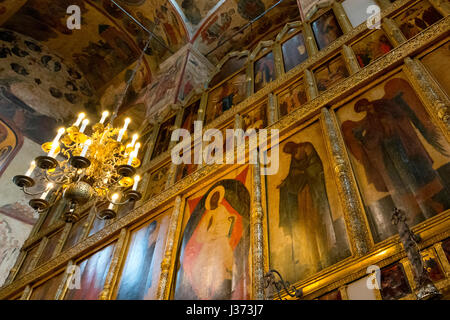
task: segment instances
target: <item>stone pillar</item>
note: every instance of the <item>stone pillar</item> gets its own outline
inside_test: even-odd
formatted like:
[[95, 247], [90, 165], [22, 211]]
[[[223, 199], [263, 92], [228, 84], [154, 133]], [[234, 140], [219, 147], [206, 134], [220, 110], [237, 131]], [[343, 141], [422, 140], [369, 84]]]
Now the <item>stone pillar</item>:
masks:
[[363, 256], [369, 251], [372, 242], [370, 236], [361, 199], [360, 200], [358, 189], [353, 174], [349, 158], [346, 153], [346, 149], [335, 115], [326, 108], [322, 108], [321, 115], [321, 124], [325, 134], [328, 138], [326, 141], [328, 149], [331, 151], [331, 163], [335, 173], [338, 190], [339, 195], [342, 201], [345, 220], [347, 227], [349, 239], [353, 254], [357, 256]]
[[170, 286], [175, 270], [176, 255], [178, 247], [178, 240], [181, 235], [181, 225], [183, 216], [182, 212], [183, 208], [182, 203], [182, 198], [178, 195], [175, 200], [173, 211], [170, 219], [166, 243], [165, 246], [164, 257], [161, 263], [161, 272], [156, 297], [157, 300], [168, 300], [170, 295]]

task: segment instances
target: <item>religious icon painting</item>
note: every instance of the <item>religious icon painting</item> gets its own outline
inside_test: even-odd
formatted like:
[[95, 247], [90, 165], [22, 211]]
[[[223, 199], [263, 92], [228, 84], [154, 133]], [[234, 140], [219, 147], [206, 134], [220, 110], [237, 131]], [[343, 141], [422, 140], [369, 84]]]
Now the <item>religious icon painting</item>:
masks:
[[[183, 163], [177, 166], [175, 182], [177, 182], [184, 178], [193, 173], [197, 170], [198, 166], [199, 165], [195, 163], [195, 153], [191, 151], [191, 159], [190, 163], [187, 164]], [[195, 150], [194, 149], [193, 145], [191, 150]]]
[[84, 216], [80, 218], [77, 222], [73, 223], [70, 231], [62, 251], [64, 251], [72, 247], [78, 243], [81, 239], [85, 230], [87, 223], [88, 225], [89, 214], [85, 214]]
[[289, 88], [279, 94], [278, 95], [278, 102], [280, 118], [290, 113], [294, 110], [307, 102], [307, 97], [305, 87], [303, 81], [299, 81], [290, 86]]
[[198, 113], [200, 105], [200, 100], [198, 100], [184, 109], [182, 122], [180, 128], [188, 130], [191, 134], [194, 132], [194, 122], [197, 121], [198, 117]]
[[395, 17], [394, 20], [406, 38], [409, 39], [413, 37], [444, 17], [431, 5], [429, 1], [424, 0], [419, 2], [415, 5], [409, 8], [402, 13]]
[[0, 175], [6, 169], [10, 162], [14, 157], [17, 151], [16, 149], [20, 148], [22, 143], [19, 139], [18, 135], [11, 128], [7, 123], [3, 122], [0, 117]]
[[246, 98], [247, 79], [246, 75], [245, 71], [240, 72], [224, 82], [209, 92], [205, 118], [205, 123], [208, 124], [211, 122], [224, 112], [230, 109], [241, 102]]
[[347, 146], [365, 206], [373, 238], [377, 242], [385, 239], [397, 233], [396, 229], [391, 222], [391, 216], [394, 208], [399, 208], [406, 213], [408, 223], [411, 227], [450, 208], [450, 147], [439, 130], [433, 123], [415, 92], [401, 72], [374, 87], [339, 109], [337, 113], [344, 139]]
[[244, 68], [246, 62], [248, 58], [248, 55], [240, 55], [242, 56], [237, 56], [229, 58], [221, 67], [219, 72], [215, 75], [214, 75], [209, 84], [210, 87], [214, 87], [217, 84], [221, 82], [241, 69]]
[[39, 247], [39, 243], [28, 250], [16, 276], [15, 279], [19, 279], [20, 278], [25, 274], [31, 271], [32, 270], [31, 266], [36, 256]]
[[442, 247], [448, 261], [449, 263], [450, 261], [450, 238], [447, 239], [442, 242]]
[[254, 62], [254, 90], [255, 94], [267, 84], [271, 82], [276, 79], [275, 68], [275, 64], [273, 52], [268, 53]]
[[279, 169], [276, 174], [266, 176], [266, 193], [267, 201], [269, 244], [269, 268], [278, 270], [286, 281], [293, 284], [311, 276], [351, 255], [342, 208], [335, 183], [335, 179], [328, 155], [320, 122], [316, 121], [314, 123], [281, 142], [279, 148]]
[[341, 56], [337, 56], [324, 64], [318, 68], [314, 72], [315, 76], [318, 90], [321, 92], [328, 90], [336, 84], [349, 76], [349, 73], [344, 60]]
[[245, 300], [250, 298], [250, 241], [251, 183], [249, 165], [233, 171], [211, 185], [188, 198], [185, 207], [182, 238], [178, 258], [178, 264], [174, 292], [174, 299], [181, 300]]
[[97, 300], [104, 287], [105, 282], [114, 251], [115, 244], [113, 243], [98, 251], [78, 264], [79, 268], [75, 276], [79, 277], [79, 286], [75, 285], [68, 288], [64, 298], [66, 300]]
[[53, 276], [53, 277], [41, 284], [33, 288], [29, 300], [54, 300], [58, 289], [62, 282], [64, 277], [64, 272], [63, 272], [58, 275]]
[[157, 157], [167, 151], [169, 147], [172, 133], [175, 124], [176, 116], [177, 115], [174, 115], [169, 118], [161, 124], [155, 144], [151, 159], [153, 159]]
[[387, 37], [381, 29], [373, 32], [352, 46], [361, 69], [377, 59], [390, 51], [393, 47], [389, 41]]
[[287, 72], [304, 61], [308, 58], [308, 53], [306, 48], [305, 41], [303, 34], [300, 32], [285, 42], [281, 45], [283, 56], [285, 72]]
[[427, 249], [429, 250], [423, 251], [421, 253], [424, 264], [424, 267], [432, 281], [435, 282], [442, 280], [446, 277], [445, 276], [438, 260], [433, 250]]
[[117, 290], [116, 300], [155, 300], [161, 271], [161, 263], [163, 259], [170, 216], [169, 212], [164, 212], [152, 221], [147, 223], [143, 226], [131, 232], [131, 236], [126, 257]]
[[381, 294], [383, 300], [396, 300], [401, 298], [411, 293], [412, 293], [411, 288], [408, 282], [404, 269], [403, 265], [400, 263], [399, 263], [386, 267], [381, 270], [381, 286], [380, 290]]
[[441, 72], [444, 70], [450, 70], [450, 41], [447, 41], [442, 45], [424, 56], [421, 61], [426, 67], [441, 87], [447, 94], [450, 98], [450, 72]]
[[267, 102], [265, 102], [259, 106], [251, 111], [242, 115], [242, 128], [244, 132], [248, 130], [253, 129], [257, 130], [265, 128], [267, 125]]
[[151, 173], [149, 178], [148, 183], [144, 197], [144, 201], [149, 199], [153, 197], [164, 190], [166, 182], [167, 182], [167, 174], [170, 168], [170, 162]]
[[338, 38], [344, 34], [334, 14], [333, 10], [329, 10], [317, 19], [311, 23], [311, 27], [313, 31], [316, 42], [319, 50], [321, 50], [325, 48], [334, 41]]
[[51, 259], [57, 246], [61, 236], [62, 232], [63, 231], [60, 231], [50, 236], [49, 237], [44, 249], [37, 263], [37, 267], [45, 263]]

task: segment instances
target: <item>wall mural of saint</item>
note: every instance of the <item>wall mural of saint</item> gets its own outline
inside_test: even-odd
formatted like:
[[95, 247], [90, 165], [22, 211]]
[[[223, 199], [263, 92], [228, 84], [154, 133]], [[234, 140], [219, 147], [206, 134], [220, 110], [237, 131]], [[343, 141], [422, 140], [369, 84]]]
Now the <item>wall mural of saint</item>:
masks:
[[341, 29], [339, 24], [332, 10], [330, 10], [311, 23], [311, 25], [319, 50], [321, 50], [325, 48], [334, 41], [338, 38], [343, 35], [342, 29]]
[[279, 270], [285, 279], [291, 283], [301, 280], [349, 256], [350, 252], [347, 240], [344, 221], [331, 170], [328, 164], [323, 159], [326, 153], [324, 142], [322, 142], [320, 126], [317, 122], [280, 145], [280, 170], [276, 175], [267, 177], [268, 213], [270, 263], [271, 267]]
[[164, 215], [132, 233], [129, 247], [123, 271], [121, 277], [116, 298], [118, 300], [147, 300], [156, 298], [156, 292], [158, 284], [160, 270], [160, 266], [164, 252], [165, 240], [167, 233], [168, 219], [168, 215]]
[[190, 216], [185, 227], [179, 257], [179, 261], [174, 298], [184, 300], [208, 300], [249, 299], [249, 263], [250, 237], [249, 239], [250, 194], [245, 185], [247, 178], [248, 166], [234, 179], [224, 179], [217, 182], [205, 193], [196, 198], [188, 200], [185, 214]]
[[257, 60], [254, 65], [254, 92], [256, 93], [261, 89], [267, 84], [275, 80], [276, 75], [275, 74], [275, 65], [273, 52], [269, 52], [269, 53]]
[[450, 148], [440, 133], [439, 129], [432, 123], [421, 102], [407, 81], [399, 77], [395, 77], [379, 85], [340, 110], [337, 113], [342, 122], [342, 132], [357, 173], [375, 240], [380, 241], [394, 234], [395, 230], [389, 221], [394, 206], [406, 211], [408, 222], [412, 226], [450, 208], [450, 165], [449, 161]]

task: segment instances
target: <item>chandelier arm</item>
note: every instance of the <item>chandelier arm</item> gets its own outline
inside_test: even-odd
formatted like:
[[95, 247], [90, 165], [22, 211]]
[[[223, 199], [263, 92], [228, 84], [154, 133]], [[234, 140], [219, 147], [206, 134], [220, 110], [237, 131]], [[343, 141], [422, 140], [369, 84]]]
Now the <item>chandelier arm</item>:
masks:
[[60, 181], [54, 180], [54, 178], [52, 178], [52, 177], [48, 175], [47, 171], [45, 171], [44, 174], [46, 179], [51, 182], [56, 184], [61, 185], [65, 184], [70, 183], [70, 179], [68, 177], [64, 177], [64, 179]]
[[45, 189], [39, 192], [35, 193], [31, 192], [27, 190], [27, 187], [23, 187], [21, 188], [22, 192], [23, 192], [27, 195], [32, 196], [36, 196], [41, 194], [47, 190]]

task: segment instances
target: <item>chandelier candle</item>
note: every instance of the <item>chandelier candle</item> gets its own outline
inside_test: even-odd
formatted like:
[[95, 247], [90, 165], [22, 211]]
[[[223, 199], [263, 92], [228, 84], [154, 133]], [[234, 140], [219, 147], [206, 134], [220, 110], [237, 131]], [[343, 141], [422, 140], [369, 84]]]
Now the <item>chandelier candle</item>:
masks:
[[48, 154], [49, 157], [55, 157], [54, 153], [59, 146], [59, 141], [61, 137], [65, 132], [65, 130], [64, 128], [60, 128], [58, 131], [57, 135], [53, 141], [52, 140], [51, 148]]
[[108, 210], [113, 210], [114, 206], [115, 206], [115, 202], [119, 199], [119, 195], [120, 194], [116, 193], [114, 194], [113, 194], [111, 198], [112, 202], [109, 205]]
[[82, 125], [79, 132], [81, 133], [85, 133], [84, 132], [89, 122], [89, 120], [88, 119], [84, 119], [82, 123]]
[[92, 139], [91, 141], [90, 139], [85, 142], [84, 146], [80, 155], [81, 157], [85, 157], [89, 148], [92, 143]]
[[132, 189], [133, 191], [137, 191], [138, 184], [140, 180], [140, 176], [138, 175], [137, 174], [134, 178], [134, 184]]
[[81, 123], [85, 116], [85, 113], [80, 113], [78, 116], [77, 120], [73, 125], [73, 126], [78, 127], [79, 127]]
[[138, 143], [135, 146], [135, 147], [134, 151], [130, 153], [130, 155], [127, 165], [131, 165], [134, 158], [137, 158], [138, 152], [141, 145], [142, 144]]
[[130, 118], [126, 118], [124, 122], [124, 127], [120, 130], [117, 140], [119, 142], [121, 142], [122, 139], [124, 134], [127, 129], [130, 122], [131, 122]]
[[32, 161], [28, 170], [25, 174], [25, 176], [30, 177], [31, 177], [31, 175], [33, 172], [36, 166], [36, 162], [34, 161]]
[[105, 124], [104, 123], [106, 119], [109, 115], [109, 112], [108, 111], [104, 111], [102, 114], [102, 117], [99, 123], [101, 124]]

